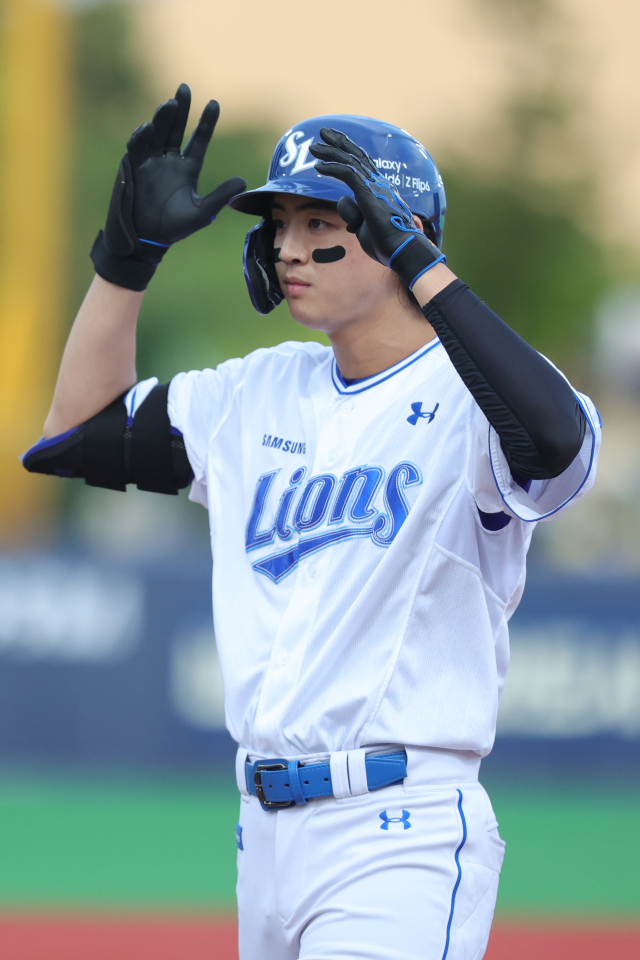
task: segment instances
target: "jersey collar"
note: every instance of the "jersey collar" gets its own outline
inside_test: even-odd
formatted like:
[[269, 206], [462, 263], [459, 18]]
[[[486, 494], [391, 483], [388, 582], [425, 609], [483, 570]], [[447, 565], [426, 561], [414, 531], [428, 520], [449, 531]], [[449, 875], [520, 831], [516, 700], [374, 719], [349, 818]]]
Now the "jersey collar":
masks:
[[331, 366], [331, 374], [333, 385], [338, 393], [344, 395], [352, 395], [361, 393], [372, 388], [396, 375], [419, 360], [441, 344], [438, 337], [411, 355], [405, 358], [396, 365], [370, 377], [362, 379], [350, 386], [346, 384], [341, 375], [334, 356]]

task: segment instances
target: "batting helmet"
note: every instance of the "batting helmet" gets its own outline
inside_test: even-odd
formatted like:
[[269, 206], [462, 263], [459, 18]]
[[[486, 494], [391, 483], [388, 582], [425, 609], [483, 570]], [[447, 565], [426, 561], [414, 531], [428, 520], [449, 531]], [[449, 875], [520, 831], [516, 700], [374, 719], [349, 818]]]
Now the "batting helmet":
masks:
[[370, 118], [352, 115], [328, 115], [308, 119], [290, 128], [279, 141], [272, 157], [267, 182], [264, 186], [233, 197], [229, 206], [238, 211], [263, 217], [263, 222], [248, 232], [244, 249], [244, 273], [252, 303], [259, 313], [266, 314], [283, 299], [273, 263], [273, 241], [269, 229], [270, 218], [269, 205], [273, 193], [289, 193], [337, 202], [343, 196], [353, 196], [352, 192], [342, 181], [320, 174], [315, 168], [316, 161], [309, 153], [309, 145], [320, 140], [320, 127], [334, 128], [343, 132], [371, 156], [377, 168], [391, 183], [412, 211], [431, 226], [436, 246], [441, 247], [446, 204], [443, 182], [434, 161], [422, 145], [405, 131], [391, 124]]

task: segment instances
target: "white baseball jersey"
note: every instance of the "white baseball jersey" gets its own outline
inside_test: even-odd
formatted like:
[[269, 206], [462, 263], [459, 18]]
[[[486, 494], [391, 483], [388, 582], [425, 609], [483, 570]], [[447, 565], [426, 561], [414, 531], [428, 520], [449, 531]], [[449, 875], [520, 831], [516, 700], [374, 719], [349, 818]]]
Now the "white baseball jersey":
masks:
[[[211, 527], [214, 623], [225, 690], [227, 726], [232, 736], [254, 756], [295, 758], [379, 744], [428, 746], [488, 754], [493, 744], [499, 699], [509, 660], [507, 623], [522, 594], [527, 549], [535, 521], [548, 519], [584, 494], [593, 483], [600, 433], [599, 416], [590, 400], [577, 393], [588, 424], [581, 453], [560, 477], [520, 487], [512, 478], [497, 437], [436, 339], [392, 368], [348, 387], [341, 378], [331, 349], [318, 344], [290, 342], [221, 364], [218, 368], [176, 375], [169, 389], [170, 425], [182, 433], [195, 477], [190, 496], [208, 508]], [[157, 381], [141, 383], [126, 399], [131, 414]]]

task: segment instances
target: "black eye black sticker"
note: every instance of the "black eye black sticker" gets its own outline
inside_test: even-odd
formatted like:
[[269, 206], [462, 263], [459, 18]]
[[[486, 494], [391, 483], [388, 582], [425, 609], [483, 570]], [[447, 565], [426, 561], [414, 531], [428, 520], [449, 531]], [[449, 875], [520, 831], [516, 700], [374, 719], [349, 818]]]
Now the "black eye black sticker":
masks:
[[330, 248], [319, 248], [314, 250], [312, 254], [313, 260], [318, 263], [330, 263], [338, 261], [345, 257], [346, 251], [344, 247], [338, 245]]
[[280, 258], [279, 256], [281, 248], [274, 248], [274, 262], [278, 263]]

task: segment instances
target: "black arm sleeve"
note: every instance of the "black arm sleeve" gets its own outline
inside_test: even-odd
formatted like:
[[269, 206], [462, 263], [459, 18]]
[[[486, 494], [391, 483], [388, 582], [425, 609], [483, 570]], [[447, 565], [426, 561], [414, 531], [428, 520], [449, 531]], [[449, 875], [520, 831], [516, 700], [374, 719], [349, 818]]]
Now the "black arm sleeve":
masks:
[[29, 471], [69, 478], [84, 478], [88, 485], [103, 487], [124, 492], [128, 483], [136, 483], [140, 490], [176, 495], [179, 489], [188, 486], [193, 477], [182, 435], [171, 427], [167, 410], [169, 384], [155, 386], [139, 407], [133, 419], [128, 419], [123, 395], [91, 419], [65, 434], [35, 444], [23, 457], [23, 465]]
[[546, 479], [556, 477], [566, 469], [580, 451], [586, 427], [585, 417], [569, 384], [550, 363], [521, 338], [457, 278], [423, 307], [423, 313], [434, 328], [458, 373], [499, 437], [511, 471], [531, 479]]

